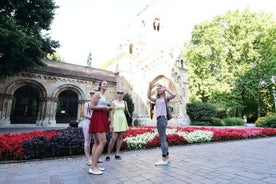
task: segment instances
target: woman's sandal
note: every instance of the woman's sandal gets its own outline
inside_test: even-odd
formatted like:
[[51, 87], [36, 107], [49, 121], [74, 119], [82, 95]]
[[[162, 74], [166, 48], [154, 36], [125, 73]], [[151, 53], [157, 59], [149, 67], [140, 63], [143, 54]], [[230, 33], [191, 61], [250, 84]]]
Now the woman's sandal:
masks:
[[110, 160], [110, 156], [106, 156], [105, 161], [109, 161]]

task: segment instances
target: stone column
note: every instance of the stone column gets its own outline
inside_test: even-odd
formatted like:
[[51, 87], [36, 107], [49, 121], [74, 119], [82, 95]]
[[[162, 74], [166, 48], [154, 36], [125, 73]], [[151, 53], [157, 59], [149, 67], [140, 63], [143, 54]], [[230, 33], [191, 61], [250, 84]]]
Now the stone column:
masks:
[[13, 99], [14, 97], [12, 95], [0, 94], [0, 127], [2, 126], [6, 126], [10, 125], [11, 121], [10, 123], [10, 118], [11, 110]]
[[41, 108], [41, 113], [40, 118], [41, 116], [40, 126], [44, 126], [55, 127], [56, 125], [56, 119], [55, 121], [56, 113], [57, 100], [58, 99], [54, 98], [47, 97], [41, 101], [40, 110]]

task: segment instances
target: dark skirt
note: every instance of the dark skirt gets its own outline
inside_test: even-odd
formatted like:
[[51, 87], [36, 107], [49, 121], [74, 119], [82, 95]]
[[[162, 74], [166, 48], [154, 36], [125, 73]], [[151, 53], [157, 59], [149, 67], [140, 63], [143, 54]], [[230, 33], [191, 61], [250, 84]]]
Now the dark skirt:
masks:
[[93, 111], [92, 117], [91, 117], [89, 129], [89, 133], [93, 133], [91, 134], [97, 133], [110, 132], [110, 130], [108, 120], [108, 115], [107, 111], [100, 110], [98, 111]]

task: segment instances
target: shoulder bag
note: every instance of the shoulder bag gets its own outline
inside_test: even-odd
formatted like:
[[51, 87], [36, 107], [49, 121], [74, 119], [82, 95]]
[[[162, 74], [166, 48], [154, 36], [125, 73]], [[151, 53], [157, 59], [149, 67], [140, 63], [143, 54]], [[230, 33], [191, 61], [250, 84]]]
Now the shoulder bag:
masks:
[[132, 126], [132, 118], [128, 110], [126, 105], [126, 101], [124, 101], [125, 105], [125, 110], [124, 111], [128, 125], [128, 126]]
[[173, 108], [172, 106], [168, 105], [166, 96], [164, 100], [165, 100], [167, 115], [167, 120], [170, 120], [172, 118], [172, 114]]

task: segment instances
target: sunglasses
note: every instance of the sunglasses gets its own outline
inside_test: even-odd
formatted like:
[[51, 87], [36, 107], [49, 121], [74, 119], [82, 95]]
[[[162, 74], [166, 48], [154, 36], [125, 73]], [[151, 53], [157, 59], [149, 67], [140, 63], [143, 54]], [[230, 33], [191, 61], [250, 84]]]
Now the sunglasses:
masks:
[[122, 92], [117, 92], [117, 94], [125, 94]]

